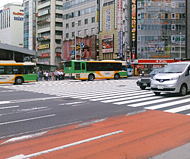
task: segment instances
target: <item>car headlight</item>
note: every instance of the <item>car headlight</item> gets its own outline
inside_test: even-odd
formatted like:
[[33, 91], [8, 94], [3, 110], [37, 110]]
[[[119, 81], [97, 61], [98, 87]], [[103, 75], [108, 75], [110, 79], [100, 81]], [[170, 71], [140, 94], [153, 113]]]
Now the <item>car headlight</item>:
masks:
[[170, 79], [171, 80], [175, 80], [179, 79], [180, 76], [177, 76]]
[[153, 80], [156, 80], [156, 78], [154, 77], [150, 78]]

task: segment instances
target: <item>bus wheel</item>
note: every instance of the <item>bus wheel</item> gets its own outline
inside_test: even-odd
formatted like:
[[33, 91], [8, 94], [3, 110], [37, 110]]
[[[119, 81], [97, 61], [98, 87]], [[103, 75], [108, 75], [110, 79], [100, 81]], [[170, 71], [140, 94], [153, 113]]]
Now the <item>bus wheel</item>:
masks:
[[114, 77], [114, 79], [117, 79], [115, 80], [119, 79], [119, 74], [115, 74]]
[[88, 81], [93, 81], [94, 79], [94, 75], [92, 74], [91, 73], [88, 77]]
[[17, 77], [15, 80], [15, 84], [21, 85], [23, 83], [23, 79], [21, 77]]

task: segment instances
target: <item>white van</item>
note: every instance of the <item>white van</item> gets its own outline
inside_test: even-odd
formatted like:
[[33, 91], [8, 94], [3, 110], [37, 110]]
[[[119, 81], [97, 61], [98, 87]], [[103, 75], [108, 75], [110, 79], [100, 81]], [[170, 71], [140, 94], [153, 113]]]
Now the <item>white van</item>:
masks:
[[183, 96], [186, 95], [187, 92], [190, 91], [190, 62], [176, 62], [167, 65], [161, 69], [159, 73], [154, 76], [151, 80], [151, 89], [155, 94], [156, 95], [161, 95], [159, 94], [163, 92], [168, 93], [178, 93]]

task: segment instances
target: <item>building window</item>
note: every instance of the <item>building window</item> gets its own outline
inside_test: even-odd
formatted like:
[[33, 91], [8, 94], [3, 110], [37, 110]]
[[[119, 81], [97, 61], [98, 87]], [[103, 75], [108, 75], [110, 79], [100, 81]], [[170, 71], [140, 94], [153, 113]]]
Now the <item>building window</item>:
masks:
[[176, 25], [174, 24], [171, 25], [171, 30], [176, 30]]
[[175, 13], [172, 13], [172, 19], [175, 19], [176, 18]]
[[78, 31], [78, 36], [81, 36], [81, 30]]
[[85, 29], [84, 34], [87, 35], [88, 35], [88, 29]]
[[78, 26], [81, 26], [81, 20], [78, 21]]
[[88, 24], [88, 19], [85, 19], [85, 24]]
[[66, 38], [69, 38], [69, 33], [66, 33]]
[[95, 28], [92, 28], [91, 31], [92, 34], [95, 34]]
[[72, 22], [72, 27], [75, 27], [75, 22]]
[[70, 28], [69, 27], [69, 23], [66, 24], [66, 29]]
[[96, 22], [95, 21], [95, 17], [92, 17], [92, 23]]
[[72, 31], [72, 37], [76, 36], [75, 35], [74, 31], [73, 33]]

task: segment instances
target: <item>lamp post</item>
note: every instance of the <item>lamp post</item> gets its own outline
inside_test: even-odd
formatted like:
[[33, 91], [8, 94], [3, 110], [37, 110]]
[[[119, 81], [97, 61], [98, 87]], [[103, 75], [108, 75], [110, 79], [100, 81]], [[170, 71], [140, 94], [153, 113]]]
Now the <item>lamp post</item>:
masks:
[[75, 22], [75, 61], [76, 59], [76, 26], [78, 23], [79, 22]]
[[181, 35], [182, 33], [180, 31], [180, 61], [181, 59]]

